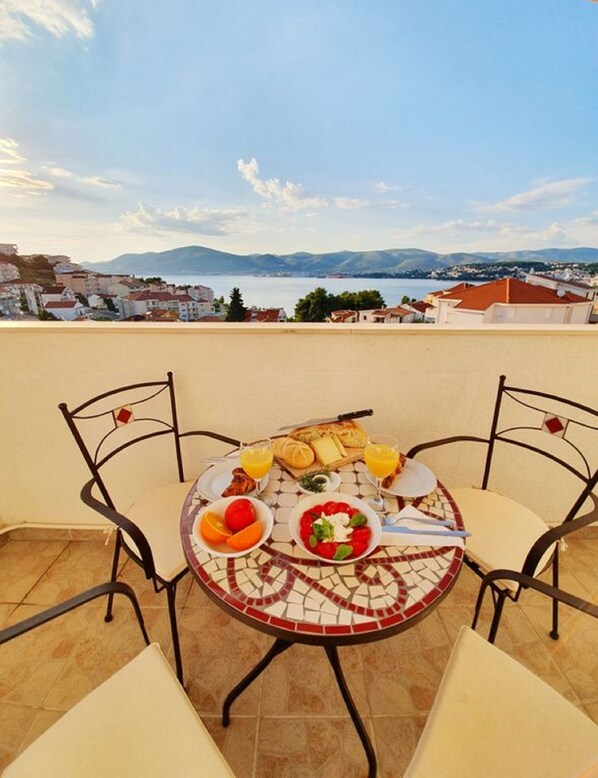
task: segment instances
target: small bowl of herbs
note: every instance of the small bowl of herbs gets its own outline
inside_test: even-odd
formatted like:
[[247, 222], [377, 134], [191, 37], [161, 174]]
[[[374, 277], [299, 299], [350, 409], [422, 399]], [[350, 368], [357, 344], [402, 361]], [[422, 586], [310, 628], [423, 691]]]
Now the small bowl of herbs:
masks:
[[338, 473], [331, 473], [327, 468], [325, 469], [305, 474], [297, 480], [297, 487], [300, 492], [304, 494], [318, 494], [326, 492], [331, 492], [336, 490], [340, 484], [341, 479]]

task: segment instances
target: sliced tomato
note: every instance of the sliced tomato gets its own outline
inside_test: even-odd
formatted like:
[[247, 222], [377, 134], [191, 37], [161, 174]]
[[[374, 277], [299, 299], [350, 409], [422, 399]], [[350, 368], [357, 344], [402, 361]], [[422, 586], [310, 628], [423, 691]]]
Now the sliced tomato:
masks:
[[315, 549], [317, 554], [321, 556], [326, 559], [332, 559], [336, 552], [338, 546], [338, 542], [319, 542]]
[[352, 515], [351, 513], [352, 509], [347, 503], [343, 502], [336, 502], [335, 505], [335, 513], [345, 513], [350, 516]]
[[342, 504], [335, 501], [328, 501], [321, 507], [325, 515], [332, 515], [339, 512], [338, 505]]
[[353, 547], [353, 551], [349, 558], [353, 558], [361, 556], [365, 551], [369, 542], [364, 542], [357, 540], [352, 540], [351, 544]]
[[351, 538], [351, 542], [363, 542], [367, 545], [370, 539], [371, 531], [369, 527], [365, 526], [361, 526], [353, 529], [353, 532]]

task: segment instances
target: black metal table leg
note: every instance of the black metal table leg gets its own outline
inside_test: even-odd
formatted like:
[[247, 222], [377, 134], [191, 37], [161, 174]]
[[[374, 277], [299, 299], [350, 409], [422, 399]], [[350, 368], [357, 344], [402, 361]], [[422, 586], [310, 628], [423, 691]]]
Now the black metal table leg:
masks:
[[368, 763], [368, 778], [375, 778], [377, 770], [377, 762], [375, 752], [348, 688], [341, 667], [336, 646], [325, 646], [326, 653], [334, 672], [337, 683], [351, 718], [356, 729], [365, 751]]
[[263, 672], [275, 657], [290, 647], [293, 643], [277, 638], [265, 656], [260, 661], [231, 691], [227, 696], [223, 705], [222, 724], [225, 728], [230, 724], [230, 707], [236, 698]]

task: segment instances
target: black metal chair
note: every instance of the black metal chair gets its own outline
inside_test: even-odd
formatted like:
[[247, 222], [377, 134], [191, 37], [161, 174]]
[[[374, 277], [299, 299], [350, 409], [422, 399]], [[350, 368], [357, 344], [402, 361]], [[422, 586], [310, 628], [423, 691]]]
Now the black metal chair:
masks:
[[0, 631], [0, 645], [20, 636], [101, 596], [125, 595], [131, 601], [146, 647], [136, 657], [88, 694], [17, 756], [1, 774], [7, 778], [28, 778], [33, 775], [48, 778], [103, 778], [114, 775], [135, 777], [160, 778], [165, 775], [181, 778], [199, 773], [220, 778], [234, 778], [233, 773], [191, 704], [158, 645], [150, 643], [133, 589], [123, 582], [112, 582], [99, 585], [55, 606]]
[[[482, 443], [486, 448], [484, 471], [480, 488], [450, 488], [451, 493], [463, 515], [465, 525], [472, 533], [466, 545], [466, 563], [482, 580], [472, 626], [476, 626], [486, 588], [490, 588], [495, 606], [488, 641], [494, 642], [506, 598], [516, 601], [529, 582], [550, 566], [553, 587], [559, 587], [559, 548], [566, 536], [598, 520], [597, 467], [598, 410], [556, 395], [507, 385], [505, 376], [500, 376], [490, 433], [487, 438], [467, 435], [460, 435], [416, 445], [407, 453], [410, 458], [428, 449], [464, 442]], [[501, 458], [500, 464], [510, 470], [513, 478], [523, 473], [525, 489], [530, 491], [553, 489], [555, 497], [564, 507], [561, 522], [552, 527], [519, 500], [512, 499], [489, 489], [490, 477], [494, 472], [497, 457]], [[553, 470], [546, 474], [538, 465], [527, 471], [527, 460], [517, 465], [516, 453], [533, 456]], [[552, 639], [558, 639], [558, 596], [552, 597]], [[529, 471], [537, 476], [535, 485], [527, 475]], [[509, 576], [496, 573], [509, 570]]]
[[[181, 440], [191, 436], [202, 436], [235, 446], [240, 445], [238, 440], [206, 430], [180, 432], [172, 373], [168, 371], [166, 380], [138, 383], [117, 388], [103, 393], [71, 409], [64, 403], [58, 405], [93, 476], [81, 489], [81, 498], [85, 504], [117, 526], [111, 580], [116, 581], [121, 547], [143, 570], [147, 579], [152, 581], [155, 593], [166, 590], [177, 676], [183, 684], [183, 673], [175, 605], [177, 585], [188, 570], [180, 539], [179, 524], [182, 505], [192, 483], [185, 481]], [[169, 460], [175, 464], [172, 475], [176, 480], [158, 488], [146, 488], [124, 508], [117, 507], [121, 502], [108, 487], [105, 473], [117, 455], [122, 478], [122, 464], [125, 451], [164, 436], [172, 438], [173, 446]], [[111, 621], [112, 596], [109, 596], [105, 621]], [[162, 456], [157, 456], [152, 463], [162, 465]], [[127, 466], [134, 472], [130, 461]], [[151, 461], [145, 458], [144, 466]]]

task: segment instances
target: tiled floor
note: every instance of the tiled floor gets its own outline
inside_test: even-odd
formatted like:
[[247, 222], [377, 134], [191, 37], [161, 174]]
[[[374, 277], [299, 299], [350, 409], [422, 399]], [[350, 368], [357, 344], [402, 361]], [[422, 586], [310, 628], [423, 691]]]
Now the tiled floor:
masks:
[[[365, 758], [322, 649], [296, 645], [278, 659], [234, 704], [231, 726], [224, 731], [218, 718], [225, 693], [258, 661], [271, 640], [230, 618], [207, 599], [188, 575], [178, 593], [180, 629], [188, 695], [239, 778], [365, 776]], [[112, 624], [103, 623], [103, 605], [96, 601], [0, 648], [0, 769], [74, 703], [141, 650], [144, 645], [127, 602], [118, 602]], [[352, 693], [374, 743], [382, 776], [401, 776], [413, 752], [460, 625], [470, 623], [477, 586], [477, 578], [465, 567], [454, 590], [428, 618], [407, 632], [381, 642], [340, 649], [340, 657]], [[538, 674], [598, 722], [598, 620], [563, 607], [560, 640], [556, 643], [548, 638], [549, 603], [534, 592], [526, 594], [521, 605], [507, 604], [497, 644]], [[102, 541], [8, 539], [0, 547], [0, 626], [13, 623], [108, 578], [111, 553]], [[563, 557], [563, 586], [595, 600], [598, 556], [598, 531], [591, 527], [572, 541]], [[132, 584], [138, 594], [151, 639], [159, 642], [172, 660], [165, 594], [155, 595], [132, 561], [124, 562], [120, 578]]]

